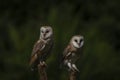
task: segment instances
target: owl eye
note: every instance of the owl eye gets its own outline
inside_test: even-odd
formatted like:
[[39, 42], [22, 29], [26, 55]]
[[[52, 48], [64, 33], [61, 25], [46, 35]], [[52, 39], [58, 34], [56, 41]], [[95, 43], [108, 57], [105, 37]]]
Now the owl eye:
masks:
[[48, 30], [45, 32], [48, 33], [50, 31]]
[[80, 41], [80, 44], [83, 40], [82, 38]]
[[74, 41], [77, 42], [76, 38]]
[[44, 33], [44, 31], [40, 31], [43, 33]]

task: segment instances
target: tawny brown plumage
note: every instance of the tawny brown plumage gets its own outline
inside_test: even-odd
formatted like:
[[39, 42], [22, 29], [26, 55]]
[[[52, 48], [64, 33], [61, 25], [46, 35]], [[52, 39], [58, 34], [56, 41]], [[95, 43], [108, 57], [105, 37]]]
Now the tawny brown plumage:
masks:
[[73, 36], [71, 40], [70, 41], [70, 42], [66, 48], [65, 49], [63, 53], [63, 61], [64, 65], [68, 66], [69, 69], [75, 71], [79, 71], [76, 66], [75, 63], [79, 58], [81, 56], [82, 52], [82, 48], [84, 41], [83, 40], [83, 36], [79, 35], [75, 35], [77, 36]]
[[32, 69], [37, 68], [38, 64], [41, 62], [45, 62], [47, 58], [51, 52], [53, 45], [53, 35], [52, 28], [49, 26], [43, 26], [42, 28], [41, 26], [40, 34], [40, 38], [35, 44], [33, 48], [32, 55], [31, 53], [31, 58], [29, 64], [32, 68]]

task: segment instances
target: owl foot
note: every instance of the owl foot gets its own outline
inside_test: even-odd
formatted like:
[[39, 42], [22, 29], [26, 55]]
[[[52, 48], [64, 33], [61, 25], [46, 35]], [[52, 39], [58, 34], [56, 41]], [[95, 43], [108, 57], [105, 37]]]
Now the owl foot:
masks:
[[44, 67], [48, 66], [47, 65], [44, 60], [43, 62], [42, 60], [42, 63], [40, 60], [40, 65]]

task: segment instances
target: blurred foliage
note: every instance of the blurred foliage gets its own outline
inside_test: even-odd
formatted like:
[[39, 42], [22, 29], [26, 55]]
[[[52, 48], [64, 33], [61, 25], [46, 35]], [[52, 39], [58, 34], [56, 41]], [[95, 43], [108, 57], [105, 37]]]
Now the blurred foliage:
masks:
[[28, 66], [28, 63], [31, 53], [34, 42], [39, 38], [39, 30], [40, 26], [45, 25], [50, 25], [53, 27], [54, 31], [54, 37], [55, 43], [54, 48], [51, 55], [47, 61], [48, 65], [47, 71], [49, 80], [66, 80], [68, 75], [66, 70], [59, 67], [61, 55], [66, 45], [68, 44], [69, 40], [73, 35], [78, 34], [82, 34], [85, 38], [84, 52], [79, 62], [77, 62], [77, 66], [79, 67], [80, 71], [78, 75], [78, 80], [120, 80], [120, 19], [120, 1], [118, 0], [0, 0], [0, 80], [38, 80], [38, 76], [37, 72], [31, 72]]

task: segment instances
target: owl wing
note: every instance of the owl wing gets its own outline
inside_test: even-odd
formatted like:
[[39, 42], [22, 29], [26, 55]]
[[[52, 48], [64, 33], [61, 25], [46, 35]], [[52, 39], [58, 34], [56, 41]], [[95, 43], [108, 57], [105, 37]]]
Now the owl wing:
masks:
[[64, 49], [63, 55], [63, 59], [61, 60], [65, 60], [66, 59], [72, 54], [70, 50], [70, 46], [69, 44], [65, 50]]
[[35, 44], [33, 48], [30, 61], [29, 65], [31, 65], [37, 60], [38, 56], [38, 54], [41, 55], [41, 53], [40, 52], [44, 49], [45, 45], [45, 44], [42, 40], [38, 40]]
[[31, 56], [35, 55], [38, 51], [42, 51], [44, 49], [45, 45], [44, 41], [40, 40], [38, 40], [35, 44], [32, 51], [32, 55]]
[[53, 48], [54, 43], [52, 39], [51, 42], [47, 45], [47, 49], [45, 53], [44, 52], [42, 59], [43, 57], [43, 61], [45, 61], [51, 54], [51, 52]]

